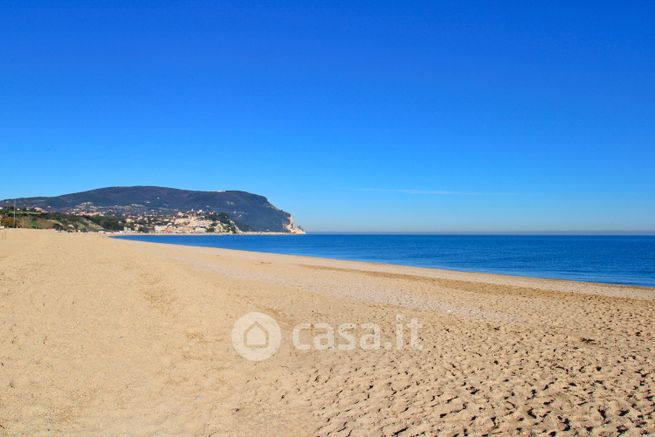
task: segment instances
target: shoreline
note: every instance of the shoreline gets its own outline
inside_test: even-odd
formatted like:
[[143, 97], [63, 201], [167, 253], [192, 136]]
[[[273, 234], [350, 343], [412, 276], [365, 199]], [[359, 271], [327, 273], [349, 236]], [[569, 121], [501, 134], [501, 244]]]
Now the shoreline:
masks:
[[119, 231], [121, 232], [103, 232], [102, 235], [107, 235], [112, 237], [129, 236], [237, 236], [260, 235], [270, 235], [293, 236], [307, 235], [303, 232], [251, 232], [225, 233], [216, 232], [212, 233], [208, 232], [204, 233], [199, 232], [197, 233], [190, 232], [178, 233], [154, 232], [149, 233], [133, 232]]
[[[655, 291], [655, 286], [610, 282], [590, 281], [544, 276], [535, 276], [524, 274], [487, 271], [483, 270], [469, 270], [454, 268], [421, 266], [391, 262], [387, 263], [360, 259], [331, 258], [318, 255], [311, 255], [305, 254], [299, 255], [264, 251], [226, 248], [206, 246], [186, 244], [167, 243], [132, 239], [126, 239], [126, 241], [136, 241], [141, 243], [162, 244], [190, 247], [248, 252], [255, 253], [313, 258], [325, 260], [330, 260], [363, 263], [383, 266], [396, 266], [420, 269], [433, 270], [439, 272], [451, 272], [476, 275], [486, 275], [502, 277], [509, 279], [533, 279], [539, 281], [553, 281], [578, 284], [586, 284], [594, 286], [604, 286], [641, 289], [647, 291]], [[124, 235], [127, 236], [145, 237], [152, 236], [174, 236], [178, 234], [169, 235], [143, 234], [139, 235]], [[205, 236], [205, 234], [185, 234], [185, 236]], [[121, 239], [121, 235], [111, 235], [111, 238]], [[252, 235], [279, 235], [277, 234], [249, 234]], [[236, 234], [222, 234], [225, 235], [238, 235]], [[280, 235], [290, 235], [284, 233]]]
[[356, 271], [362, 273], [387, 273], [410, 279], [419, 278], [469, 281], [482, 284], [489, 284], [512, 287], [522, 287], [568, 293], [588, 294], [616, 298], [655, 300], [655, 287], [637, 286], [630, 285], [548, 278], [481, 272], [473, 272], [451, 269], [412, 266], [408, 265], [367, 261], [341, 259], [316, 256], [287, 254], [268, 252], [168, 243], [163, 243], [134, 240], [123, 240], [139, 244], [172, 246], [181, 249], [188, 249], [190, 253], [206, 251], [238, 256], [246, 259], [269, 260], [279, 259], [290, 263], [340, 269], [344, 271]]

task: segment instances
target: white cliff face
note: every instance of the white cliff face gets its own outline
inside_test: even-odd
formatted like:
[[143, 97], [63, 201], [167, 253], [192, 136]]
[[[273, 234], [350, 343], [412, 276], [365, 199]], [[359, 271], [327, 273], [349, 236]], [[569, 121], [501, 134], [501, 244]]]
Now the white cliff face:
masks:
[[287, 229], [289, 233], [296, 234], [305, 234], [305, 231], [299, 226], [295, 224], [292, 217], [290, 215], [289, 219], [289, 223], [286, 225], [286, 229]]

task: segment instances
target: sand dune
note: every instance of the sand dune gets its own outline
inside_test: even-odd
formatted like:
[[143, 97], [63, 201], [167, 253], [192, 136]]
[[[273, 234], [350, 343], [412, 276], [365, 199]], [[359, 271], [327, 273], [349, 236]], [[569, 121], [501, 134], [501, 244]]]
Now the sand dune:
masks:
[[[6, 230], [0, 249], [0, 435], [66, 434], [75, 435], [418, 435], [567, 433], [611, 435], [655, 433], [655, 289], [508, 277], [278, 255], [141, 243], [83, 234], [60, 234], [48, 231]], [[411, 348], [370, 350], [298, 350], [292, 346], [292, 330], [300, 323], [377, 323], [388, 338], [399, 316], [420, 321], [420, 351]], [[235, 352], [230, 337], [234, 321], [253, 310], [273, 316], [283, 332], [280, 350], [267, 361], [248, 361]]]

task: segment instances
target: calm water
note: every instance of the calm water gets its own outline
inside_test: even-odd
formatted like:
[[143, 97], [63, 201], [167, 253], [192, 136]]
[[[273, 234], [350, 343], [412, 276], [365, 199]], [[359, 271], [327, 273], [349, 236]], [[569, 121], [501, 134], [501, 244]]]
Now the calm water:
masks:
[[655, 287], [655, 236], [564, 236], [394, 235], [310, 234], [297, 236], [260, 235], [214, 236], [126, 236], [121, 238], [151, 242], [222, 248], [375, 262], [470, 271], [599, 282], [638, 285]]

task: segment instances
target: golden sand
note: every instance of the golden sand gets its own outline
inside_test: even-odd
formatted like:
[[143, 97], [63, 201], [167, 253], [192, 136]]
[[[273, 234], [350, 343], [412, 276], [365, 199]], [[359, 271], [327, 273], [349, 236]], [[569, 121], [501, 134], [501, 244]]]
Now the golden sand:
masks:
[[[142, 243], [84, 234], [61, 234], [49, 231], [6, 230], [0, 245], [0, 434], [9, 435], [353, 435], [513, 434], [546, 433], [643, 434], [655, 432], [655, 290], [649, 289], [457, 272], [269, 254]], [[392, 332], [399, 316], [419, 319], [421, 349], [295, 350], [291, 341], [293, 328], [300, 323], [377, 323], [385, 333]], [[253, 310], [271, 315], [282, 328], [282, 347], [270, 359], [258, 362], [245, 360], [233, 350], [230, 334], [235, 320]]]

